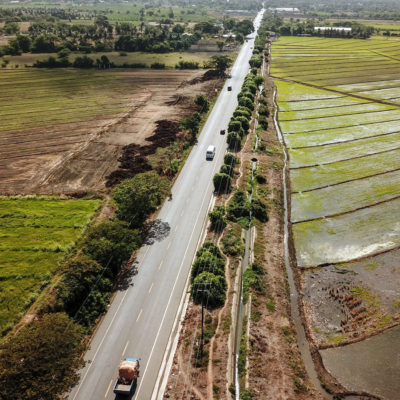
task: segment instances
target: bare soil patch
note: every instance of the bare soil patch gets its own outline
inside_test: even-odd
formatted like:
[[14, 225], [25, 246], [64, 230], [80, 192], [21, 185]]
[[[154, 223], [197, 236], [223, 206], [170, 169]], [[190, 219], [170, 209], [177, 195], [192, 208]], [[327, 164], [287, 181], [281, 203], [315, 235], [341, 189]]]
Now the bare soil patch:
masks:
[[[126, 82], [124, 93], [125, 102], [121, 107], [130, 107], [128, 112], [112, 116], [98, 115], [88, 121], [50, 126], [46, 126], [36, 129], [1, 134], [0, 139], [5, 145], [0, 147], [0, 194], [23, 194], [38, 193], [45, 194], [93, 191], [102, 190], [105, 186], [108, 175], [121, 168], [128, 171], [132, 168], [123, 168], [127, 162], [135, 165], [135, 161], [128, 161], [131, 150], [136, 154], [138, 147], [149, 146], [157, 147], [169, 142], [168, 132], [171, 128], [175, 132], [177, 123], [196, 108], [193, 104], [194, 95], [201, 93], [211, 96], [215, 96], [215, 89], [221, 87], [221, 80], [197, 81], [193, 84], [187, 83], [203, 75], [204, 71], [148, 70], [137, 70], [133, 71], [118, 71]], [[150, 142], [145, 140], [155, 134]], [[163, 138], [158, 140], [161, 129]]]

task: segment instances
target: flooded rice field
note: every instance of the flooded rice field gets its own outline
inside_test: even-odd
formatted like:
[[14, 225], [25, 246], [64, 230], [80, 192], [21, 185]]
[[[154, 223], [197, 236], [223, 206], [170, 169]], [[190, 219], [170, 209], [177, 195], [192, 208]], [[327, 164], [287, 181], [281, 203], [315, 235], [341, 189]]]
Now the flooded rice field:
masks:
[[349, 390], [354, 391], [364, 391], [379, 396], [383, 399], [394, 400], [399, 399], [400, 387], [400, 380], [399, 376], [400, 364], [400, 327], [398, 326], [383, 333], [360, 342], [343, 346], [339, 348], [332, 348], [321, 351], [323, 362], [328, 371], [339, 379], [342, 384]]
[[339, 214], [346, 213], [378, 203], [392, 200], [400, 196], [400, 169], [392, 172], [388, 172], [384, 174], [349, 182], [301, 193], [292, 193], [291, 219], [292, 223], [331, 216]]
[[297, 262], [299, 266], [304, 267], [316, 266], [327, 263], [336, 263], [349, 261], [391, 249], [396, 248], [400, 242], [400, 198], [390, 202], [380, 204], [335, 217], [319, 219], [300, 223], [293, 225], [293, 235], [296, 251]]
[[291, 201], [290, 218], [295, 259], [304, 319], [309, 338], [319, 351], [325, 368], [348, 392], [349, 398], [369, 398], [367, 394], [390, 400], [400, 399], [400, 163], [400, 76], [399, 61], [371, 52], [378, 51], [394, 57], [398, 51], [400, 43], [398, 39], [384, 41], [374, 38], [369, 41], [284, 37], [272, 45], [272, 64], [271, 73], [276, 79], [279, 123], [289, 154]]

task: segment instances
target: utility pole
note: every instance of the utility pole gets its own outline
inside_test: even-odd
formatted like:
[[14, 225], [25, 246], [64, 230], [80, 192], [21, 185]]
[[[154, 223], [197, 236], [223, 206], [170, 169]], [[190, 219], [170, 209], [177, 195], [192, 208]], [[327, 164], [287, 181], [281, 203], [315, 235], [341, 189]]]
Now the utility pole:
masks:
[[199, 283], [193, 284], [197, 287], [195, 291], [196, 291], [196, 296], [198, 293], [202, 293], [201, 302], [202, 309], [201, 322], [201, 332], [200, 349], [200, 353], [201, 357], [203, 355], [204, 337], [204, 297], [203, 293], [209, 293], [209, 289], [211, 288], [211, 283], [207, 282], [203, 282], [205, 283]]

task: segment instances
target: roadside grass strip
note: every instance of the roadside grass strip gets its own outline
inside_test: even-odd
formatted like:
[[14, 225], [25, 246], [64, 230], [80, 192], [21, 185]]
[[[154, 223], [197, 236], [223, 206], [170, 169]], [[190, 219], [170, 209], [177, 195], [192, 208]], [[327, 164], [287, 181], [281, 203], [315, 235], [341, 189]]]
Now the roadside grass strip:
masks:
[[11, 329], [37, 297], [42, 289], [48, 284], [59, 263], [78, 239], [100, 205], [100, 200], [62, 200], [55, 198], [0, 198], [0, 336]]
[[294, 240], [298, 265], [302, 267], [309, 267], [329, 263], [345, 262], [395, 248], [400, 245], [400, 198], [389, 203], [385, 203], [340, 216], [295, 224], [293, 230]]
[[292, 193], [308, 191], [328, 186], [359, 179], [400, 169], [400, 165], [398, 161], [400, 157], [400, 148], [383, 153], [370, 155], [354, 160], [348, 160], [336, 162], [330, 164], [290, 170], [290, 174]]
[[344, 160], [357, 158], [372, 154], [385, 152], [389, 150], [400, 148], [400, 131], [392, 134], [366, 138], [354, 141], [346, 142], [340, 142], [328, 145], [312, 147], [289, 149], [290, 155], [290, 165], [291, 169], [319, 165], [323, 165]]
[[385, 174], [350, 182], [345, 183], [335, 186], [330, 186], [325, 188], [303, 193], [292, 193], [291, 214], [291, 221], [295, 224], [300, 221], [322, 218], [352, 211], [378, 203], [388, 201], [400, 196], [400, 171], [393, 171]]

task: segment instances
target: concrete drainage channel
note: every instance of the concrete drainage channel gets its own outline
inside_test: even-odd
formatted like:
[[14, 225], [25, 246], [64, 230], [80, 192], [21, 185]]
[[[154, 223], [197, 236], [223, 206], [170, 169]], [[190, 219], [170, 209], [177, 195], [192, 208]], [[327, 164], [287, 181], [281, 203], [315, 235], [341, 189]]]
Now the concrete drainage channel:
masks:
[[[243, 332], [243, 322], [244, 314], [249, 315], [251, 305], [251, 301], [250, 297], [246, 307], [243, 303], [243, 275], [249, 264], [253, 259], [253, 247], [254, 241], [253, 228], [250, 226], [245, 232], [245, 252], [239, 272], [239, 283], [240, 293], [238, 297], [237, 314], [235, 336], [235, 399], [240, 400], [240, 384], [238, 364], [239, 358], [241, 340]], [[251, 178], [253, 183], [254, 177], [254, 173], [257, 167], [257, 158], [252, 158], [252, 174]], [[253, 189], [249, 196], [249, 200], [251, 204], [253, 193]], [[252, 216], [250, 210], [250, 224]], [[247, 325], [247, 329], [249, 329], [249, 319]]]

